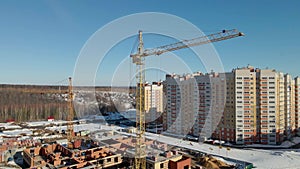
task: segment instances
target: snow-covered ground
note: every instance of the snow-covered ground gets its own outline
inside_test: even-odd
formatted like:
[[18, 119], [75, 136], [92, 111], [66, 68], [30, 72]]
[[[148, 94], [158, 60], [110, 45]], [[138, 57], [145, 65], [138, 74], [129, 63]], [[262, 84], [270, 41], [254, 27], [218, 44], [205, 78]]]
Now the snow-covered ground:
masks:
[[253, 148], [266, 148], [270, 149], [272, 148], [276, 149], [281, 148], [288, 148], [298, 144], [300, 144], [300, 137], [294, 137], [290, 140], [285, 141], [280, 145], [269, 145], [255, 144], [247, 145], [244, 147]]
[[2, 134], [8, 136], [13, 136], [22, 135], [20, 134], [32, 135], [32, 130], [26, 129], [17, 129], [15, 130], [3, 131]]
[[[92, 132], [95, 131], [104, 129], [109, 130], [113, 129], [112, 128], [111, 126], [102, 125], [94, 123], [86, 123], [88, 124], [84, 124], [74, 125], [74, 131], [76, 132], [84, 130], [88, 130]], [[47, 127], [45, 128], [53, 131], [58, 130], [60, 131], [63, 130], [67, 130], [67, 126], [55, 126], [51, 127]], [[116, 127], [116, 129], [118, 129], [121, 127]]]
[[22, 128], [20, 126], [12, 124], [13, 123], [0, 123], [0, 128], [3, 127], [6, 129], [15, 129]]
[[63, 123], [67, 123], [67, 121], [60, 120], [58, 121], [45, 121], [31, 122], [26, 122], [27, 125], [31, 127], [42, 126], [44, 126], [52, 124], [58, 125]]
[[[300, 169], [300, 150], [295, 149], [291, 150], [287, 149], [275, 150], [261, 150], [249, 148], [245, 149], [230, 148], [229, 152], [226, 148], [219, 149], [219, 146], [200, 143], [191, 142], [176, 138], [147, 132], [146, 135], [147, 138], [160, 141], [168, 144], [196, 150], [211, 154], [249, 162], [254, 164], [257, 168], [262, 169]], [[87, 130], [91, 131], [104, 130], [112, 130], [116, 131], [123, 128], [118, 126], [110, 126], [102, 124], [92, 123], [74, 125], [74, 131]], [[8, 135], [17, 135], [23, 133], [32, 134], [32, 131], [28, 129], [17, 129], [10, 131], [4, 131], [3, 134]], [[47, 129], [54, 130], [66, 130], [66, 126], [56, 126], [52, 127], [47, 127]], [[290, 141], [293, 143], [300, 143], [300, 138], [298, 137]], [[121, 132], [119, 133], [129, 135], [128, 133]], [[39, 123], [34, 123], [32, 125], [36, 125]], [[290, 144], [289, 142], [285, 144]]]
[[166, 143], [173, 145], [179, 146], [200, 151], [207, 153], [219, 155], [226, 157], [233, 158], [238, 160], [245, 161], [252, 163], [258, 168], [263, 169], [300, 169], [300, 152], [296, 152], [287, 150], [268, 150], [246, 149], [242, 149], [230, 148], [229, 152], [226, 148], [220, 149], [218, 146], [199, 143], [192, 143], [189, 141], [185, 141], [171, 137], [149, 133], [147, 133], [147, 137], [153, 139]]

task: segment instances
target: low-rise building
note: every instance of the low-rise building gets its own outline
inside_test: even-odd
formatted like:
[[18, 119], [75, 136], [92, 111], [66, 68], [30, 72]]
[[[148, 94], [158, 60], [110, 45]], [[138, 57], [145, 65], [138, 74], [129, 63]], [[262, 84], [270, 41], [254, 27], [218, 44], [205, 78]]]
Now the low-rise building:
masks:
[[117, 165], [122, 163], [122, 159], [120, 154], [115, 154], [111, 152], [109, 148], [105, 147], [101, 147], [83, 148], [76, 146], [74, 146], [78, 149], [70, 149], [59, 144], [49, 144], [51, 145], [46, 145], [42, 147], [30, 148], [23, 150], [23, 157], [24, 161], [28, 168], [50, 167], [61, 168], [59, 169], [78, 168], [88, 167], [91, 168], [106, 168]]

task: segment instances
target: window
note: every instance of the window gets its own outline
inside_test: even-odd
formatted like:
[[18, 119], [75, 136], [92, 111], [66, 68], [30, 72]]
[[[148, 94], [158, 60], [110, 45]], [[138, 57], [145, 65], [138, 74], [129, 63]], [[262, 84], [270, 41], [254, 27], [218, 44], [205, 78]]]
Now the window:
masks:
[[164, 168], [164, 163], [161, 163], [160, 166], [160, 168]]

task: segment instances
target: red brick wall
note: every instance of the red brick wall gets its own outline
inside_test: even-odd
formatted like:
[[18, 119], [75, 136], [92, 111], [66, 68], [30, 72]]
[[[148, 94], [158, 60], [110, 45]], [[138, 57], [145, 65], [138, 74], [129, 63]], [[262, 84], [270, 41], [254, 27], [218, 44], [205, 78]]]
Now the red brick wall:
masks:
[[183, 157], [181, 160], [177, 161], [171, 161], [170, 159], [169, 164], [169, 169], [183, 169], [185, 168], [183, 167], [188, 165], [190, 169], [191, 167], [191, 158], [189, 158]]

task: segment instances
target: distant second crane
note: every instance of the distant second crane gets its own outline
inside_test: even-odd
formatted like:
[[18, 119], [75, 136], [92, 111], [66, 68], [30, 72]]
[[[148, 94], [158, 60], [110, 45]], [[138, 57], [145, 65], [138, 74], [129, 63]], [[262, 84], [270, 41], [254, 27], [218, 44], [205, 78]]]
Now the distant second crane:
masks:
[[73, 148], [73, 144], [72, 143], [74, 134], [74, 130], [73, 121], [74, 117], [73, 100], [73, 92], [72, 81], [71, 77], [69, 77], [69, 81], [68, 94], [69, 110], [67, 118], [67, 134], [68, 144], [68, 148]]

